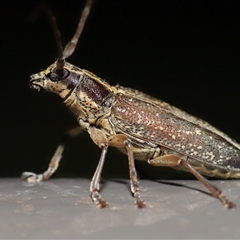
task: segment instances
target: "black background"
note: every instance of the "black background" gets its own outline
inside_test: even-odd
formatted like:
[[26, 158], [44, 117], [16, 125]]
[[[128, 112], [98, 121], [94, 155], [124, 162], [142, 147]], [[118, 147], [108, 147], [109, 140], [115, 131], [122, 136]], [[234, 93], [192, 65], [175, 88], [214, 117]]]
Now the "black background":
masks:
[[[193, 0], [186, 1], [176, 0], [156, 1], [122, 0], [97, 0], [94, 5], [76, 50], [68, 61], [82, 68], [89, 70], [113, 85], [117, 84], [138, 89], [163, 100], [207, 121], [240, 142], [239, 114], [240, 64], [240, 1], [203, 1]], [[30, 17], [39, 1], [11, 1], [2, 1], [0, 8], [1, 34], [1, 48], [0, 107], [1, 113], [0, 132], [1, 142], [0, 157], [1, 161], [0, 176], [19, 176], [23, 170], [34, 171], [39, 173], [46, 169], [50, 159], [66, 129], [75, 124], [75, 119], [58, 97], [53, 94], [31, 90], [28, 86], [29, 76], [45, 68], [54, 61], [57, 56], [57, 48], [50, 24], [43, 13], [33, 22]], [[92, 142], [85, 132], [80, 136], [73, 139], [68, 144], [59, 170], [55, 176], [62, 177], [72, 176], [85, 177], [91, 177], [96, 167], [101, 152]], [[62, 35], [64, 45], [70, 40], [76, 28], [84, 1], [77, 1], [48, 1], [48, 4], [56, 16]], [[104, 170], [103, 177], [128, 177], [127, 158], [113, 148], [108, 154]], [[150, 168], [147, 164], [138, 164], [138, 170], [141, 176], [152, 176], [153, 172], [160, 178], [167, 177], [164, 170]], [[176, 173], [175, 177], [179, 177], [180, 173]]]

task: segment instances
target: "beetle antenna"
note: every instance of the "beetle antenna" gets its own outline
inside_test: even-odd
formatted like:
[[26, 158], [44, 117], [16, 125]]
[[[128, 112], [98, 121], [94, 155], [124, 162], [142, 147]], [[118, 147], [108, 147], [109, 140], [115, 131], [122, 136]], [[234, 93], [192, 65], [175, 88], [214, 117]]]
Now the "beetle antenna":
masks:
[[29, 17], [29, 20], [31, 23], [35, 21], [39, 16], [42, 11], [46, 14], [49, 20], [53, 30], [57, 45], [58, 49], [58, 58], [62, 58], [63, 54], [63, 48], [61, 38], [61, 34], [58, 28], [56, 18], [49, 7], [44, 1], [40, 1], [36, 6], [34, 10]]
[[63, 70], [65, 62], [65, 59], [69, 57], [73, 53], [75, 49], [82, 32], [86, 21], [90, 11], [93, 1], [94, 0], [87, 0], [79, 21], [78, 26], [74, 35], [72, 39], [67, 44], [63, 51], [63, 47], [61, 39], [61, 34], [58, 28], [56, 18], [53, 14], [49, 7], [45, 4], [41, 2], [41, 7], [44, 8], [45, 12], [47, 15], [50, 21], [54, 34], [57, 43], [58, 51], [58, 55], [56, 71], [59, 76], [63, 76]]
[[86, 4], [82, 12], [82, 14], [78, 24], [78, 26], [74, 35], [70, 42], [69, 41], [65, 48], [63, 52], [63, 54], [61, 60], [63, 60], [69, 57], [73, 53], [75, 49], [81, 34], [85, 24], [86, 20], [88, 16], [89, 15], [93, 0], [87, 0]]
[[58, 59], [61, 59], [63, 55], [63, 47], [61, 39], [61, 34], [58, 28], [56, 18], [53, 14], [49, 7], [48, 8], [45, 4], [44, 6], [44, 9], [49, 19], [53, 30], [57, 45], [58, 51]]
[[[64, 49], [59, 56], [57, 60], [57, 67], [56, 71], [61, 75], [63, 73], [61, 73], [63, 69], [65, 61], [65, 59], [69, 57], [73, 53], [75, 49], [79, 39], [84, 27], [86, 20], [88, 16], [89, 15], [93, 0], [87, 0], [86, 4], [83, 10], [79, 21], [78, 26], [74, 35], [72, 39], [67, 44]], [[58, 34], [58, 32], [60, 32], [55, 30], [55, 35], [57, 40], [57, 42], [60, 37]], [[59, 48], [61, 47], [59, 46], [58, 46]]]

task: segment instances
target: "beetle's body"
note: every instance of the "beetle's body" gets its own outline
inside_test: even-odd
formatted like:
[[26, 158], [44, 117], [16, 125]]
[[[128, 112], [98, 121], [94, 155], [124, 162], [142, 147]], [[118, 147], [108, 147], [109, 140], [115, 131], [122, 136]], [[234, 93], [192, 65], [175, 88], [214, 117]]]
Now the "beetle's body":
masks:
[[[56, 68], [55, 63], [39, 74], [31, 76], [35, 82], [34, 87], [40, 86], [47, 90], [58, 94], [64, 99], [64, 103], [70, 108], [76, 117], [80, 125], [86, 130], [93, 125], [102, 131], [108, 137], [121, 133], [127, 136], [131, 141], [133, 148], [134, 157], [139, 160], [148, 161], [162, 155], [175, 154], [181, 156], [187, 156], [190, 164], [201, 173], [208, 176], [214, 176], [224, 178], [240, 178], [240, 146], [234, 142], [227, 136], [207, 123], [188, 114], [168, 104], [136, 90], [119, 86], [112, 87], [107, 83], [90, 72], [79, 68], [66, 62], [65, 67], [70, 73], [66, 79], [60, 82], [54, 82], [45, 77]], [[38, 82], [36, 78], [46, 80]], [[119, 149], [126, 153], [124, 148]]]
[[[154, 166], [166, 166], [191, 172], [198, 180], [204, 184], [214, 197], [218, 198], [227, 208], [232, 208], [236, 205], [227, 199], [218, 188], [214, 186], [200, 174], [225, 178], [240, 178], [240, 146], [225, 135], [207, 123], [188, 114], [168, 104], [136, 90], [119, 86], [112, 86], [90, 72], [79, 68], [65, 61], [74, 51], [92, 4], [92, 0], [87, 0], [75, 34], [72, 39], [63, 50], [60, 39], [60, 34], [56, 26], [56, 20], [52, 15], [50, 10], [45, 8], [53, 27], [59, 50], [59, 56], [56, 62], [43, 71], [31, 76], [30, 86], [37, 89], [41, 88], [59, 95], [74, 114], [81, 128], [87, 131], [94, 143], [102, 149], [101, 156], [90, 186], [92, 200], [100, 207], [105, 207], [109, 204], [100, 196], [100, 184], [101, 174], [107, 152], [109, 146], [117, 148], [128, 156], [131, 190], [136, 200], [135, 204], [139, 209], [146, 206], [140, 195], [138, 178], [134, 163], [134, 159], [145, 161]], [[49, 178], [57, 169], [64, 148], [66, 137], [63, 142], [59, 145], [51, 160], [49, 167], [43, 174], [38, 174], [24, 172], [22, 178], [30, 182], [38, 182]], [[80, 132], [75, 130], [67, 132], [67, 136]]]

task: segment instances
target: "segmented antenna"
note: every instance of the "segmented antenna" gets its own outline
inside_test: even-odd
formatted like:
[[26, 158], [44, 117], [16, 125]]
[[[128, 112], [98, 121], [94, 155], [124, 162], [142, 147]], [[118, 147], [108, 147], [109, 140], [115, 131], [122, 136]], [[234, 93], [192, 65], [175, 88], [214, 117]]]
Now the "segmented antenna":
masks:
[[55, 39], [56, 39], [58, 50], [58, 54], [59, 54], [58, 58], [60, 58], [62, 56], [63, 50], [61, 39], [61, 34], [59, 30], [57, 25], [56, 18], [53, 14], [51, 10], [47, 4], [43, 1], [39, 1], [32, 12], [29, 16], [28, 19], [30, 23], [31, 23], [35, 22], [37, 18], [38, 18], [42, 11], [46, 14], [49, 20], [53, 30]]
[[90, 12], [91, 7], [93, 2], [93, 0], [87, 0], [79, 21], [78, 26], [74, 35], [70, 42], [68, 42], [63, 51], [63, 48], [61, 38], [61, 34], [59, 30], [57, 25], [56, 18], [48, 7], [44, 4], [41, 5], [44, 9], [49, 19], [54, 32], [54, 35], [57, 43], [58, 51], [57, 67], [56, 72], [59, 77], [61, 77], [65, 74], [63, 74], [63, 70], [65, 62], [65, 59], [69, 57], [73, 53], [75, 49], [83, 29], [87, 18]]
[[49, 19], [53, 30], [57, 45], [58, 49], [58, 59], [62, 58], [63, 52], [63, 48], [61, 38], [61, 34], [59, 30], [57, 25], [56, 18], [53, 14], [49, 7], [47, 7], [44, 3], [43, 7]]
[[64, 50], [61, 54], [61, 56], [59, 53], [59, 57], [57, 61], [57, 67], [56, 71], [58, 75], [62, 76], [63, 74], [63, 69], [65, 61], [65, 59], [69, 57], [74, 51], [76, 47], [78, 41], [83, 29], [87, 18], [90, 12], [90, 11], [92, 4], [93, 1], [91, 0], [87, 0], [86, 4], [83, 10], [79, 21], [78, 26], [74, 35], [70, 42], [65, 46]]
[[82, 14], [78, 24], [78, 26], [74, 35], [70, 42], [68, 42], [68, 43], [65, 47], [61, 57], [59, 57], [59, 60], [64, 60], [70, 56], [74, 51], [78, 42], [80, 36], [84, 27], [86, 20], [90, 12], [90, 11], [92, 4], [93, 1], [91, 0], [87, 0], [86, 4], [82, 12]]

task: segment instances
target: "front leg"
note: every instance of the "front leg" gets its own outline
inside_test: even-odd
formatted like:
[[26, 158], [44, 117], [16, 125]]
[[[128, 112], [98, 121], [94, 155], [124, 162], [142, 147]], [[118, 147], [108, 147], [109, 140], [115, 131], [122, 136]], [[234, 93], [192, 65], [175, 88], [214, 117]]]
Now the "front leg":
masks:
[[163, 166], [177, 168], [183, 168], [183, 167], [190, 172], [208, 189], [212, 195], [214, 197], [220, 200], [223, 204], [225, 206], [230, 209], [235, 207], [235, 204], [229, 200], [227, 198], [222, 192], [220, 189], [215, 186], [214, 186], [205, 178], [191, 166], [191, 164], [187, 161], [187, 157], [182, 157], [177, 155], [171, 154], [167, 155], [164, 155], [148, 161], [153, 166]]
[[134, 162], [134, 158], [133, 153], [132, 146], [129, 140], [125, 135], [121, 134], [117, 134], [117, 135], [112, 136], [108, 139], [109, 143], [109, 145], [114, 147], [121, 148], [125, 148], [127, 152], [129, 164], [130, 179], [130, 183], [131, 191], [133, 195], [136, 200], [135, 202], [135, 206], [139, 208], [143, 208], [146, 206], [140, 195], [139, 188], [140, 188], [138, 178], [137, 173]]
[[102, 148], [102, 152], [99, 163], [94, 175], [90, 186], [91, 196], [96, 205], [100, 207], [106, 207], [108, 204], [101, 196], [99, 192], [100, 190], [100, 186], [101, 174], [108, 146], [111, 146], [119, 148], [125, 148], [127, 152], [129, 163], [130, 176], [130, 180], [131, 190], [135, 199], [136, 199], [135, 204], [139, 209], [145, 207], [145, 202], [141, 199], [139, 191], [139, 184], [136, 169], [134, 164], [134, 160], [131, 143], [125, 135], [119, 134], [112, 136], [107, 139], [105, 134], [100, 130], [94, 127], [90, 127], [88, 131], [91, 137], [95, 144]]
[[99, 146], [102, 150], [102, 151], [98, 165], [91, 182], [90, 187], [91, 197], [93, 201], [98, 207], [103, 208], [107, 207], [108, 205], [108, 203], [101, 197], [100, 192], [100, 187], [101, 175], [105, 159], [108, 147], [108, 141], [105, 134], [100, 130], [94, 127], [90, 127], [88, 130], [89, 133], [91, 138], [95, 144]]

